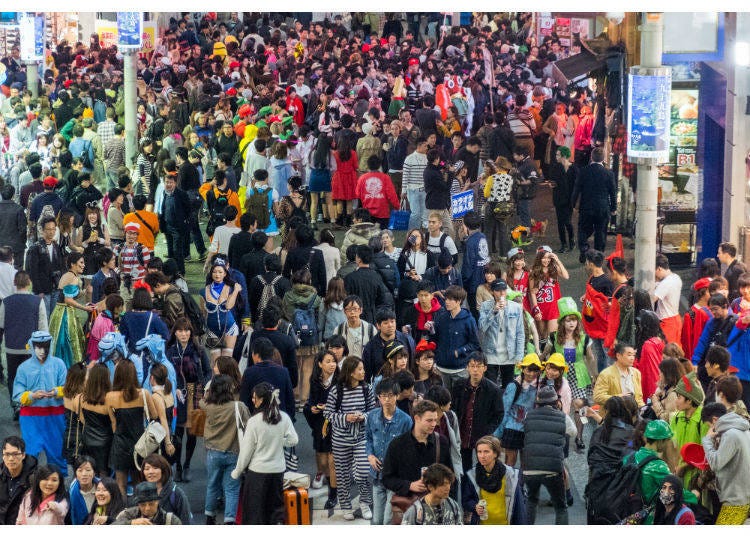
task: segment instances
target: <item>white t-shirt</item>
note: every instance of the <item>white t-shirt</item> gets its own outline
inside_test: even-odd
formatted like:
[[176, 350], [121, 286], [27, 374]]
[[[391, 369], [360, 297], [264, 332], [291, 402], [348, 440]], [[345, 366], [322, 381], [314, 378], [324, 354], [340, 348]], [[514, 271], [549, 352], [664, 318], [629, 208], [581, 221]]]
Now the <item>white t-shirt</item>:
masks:
[[230, 227], [226, 225], [223, 225], [216, 228], [209, 248], [210, 252], [226, 254], [228, 253], [228, 247], [232, 236], [240, 231], [241, 229], [235, 226]]
[[458, 251], [454, 241], [450, 236], [445, 233], [441, 233], [438, 237], [431, 237], [428, 233], [427, 240], [427, 249], [434, 254], [436, 259], [441, 252], [440, 243], [441, 237], [445, 234], [446, 237], [443, 246], [448, 252], [451, 255], [457, 255]]
[[660, 320], [679, 315], [679, 307], [682, 284], [680, 277], [676, 273], [672, 273], [656, 284], [654, 295], [657, 299], [655, 312]]

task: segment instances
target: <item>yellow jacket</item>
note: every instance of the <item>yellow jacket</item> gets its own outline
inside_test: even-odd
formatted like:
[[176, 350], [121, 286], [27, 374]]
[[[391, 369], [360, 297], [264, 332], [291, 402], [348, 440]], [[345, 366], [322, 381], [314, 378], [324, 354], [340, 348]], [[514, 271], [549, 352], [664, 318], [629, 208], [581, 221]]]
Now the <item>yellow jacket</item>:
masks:
[[[600, 415], [604, 416], [603, 406], [607, 400], [613, 396], [618, 396], [622, 394], [619, 368], [614, 364], [602, 370], [596, 381], [593, 392], [594, 402], [602, 407], [599, 411]], [[630, 367], [633, 381], [636, 401], [639, 407], [644, 405], [641, 383], [641, 373], [633, 367]]]

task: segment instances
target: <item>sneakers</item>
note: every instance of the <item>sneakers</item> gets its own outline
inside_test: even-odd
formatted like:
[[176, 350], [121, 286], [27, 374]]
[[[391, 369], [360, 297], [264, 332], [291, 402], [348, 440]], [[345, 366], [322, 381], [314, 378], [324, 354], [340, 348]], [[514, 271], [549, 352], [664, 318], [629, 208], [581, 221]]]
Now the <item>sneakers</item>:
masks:
[[349, 510], [348, 510], [343, 513], [343, 519], [347, 521], [354, 521], [355, 517], [353, 511]]
[[373, 516], [372, 512], [370, 508], [367, 504], [360, 504], [360, 509], [363, 519], [367, 520], [371, 520]]
[[312, 483], [311, 487], [314, 489], [318, 489], [322, 488], [323, 484], [324, 476], [322, 473], [317, 473]]

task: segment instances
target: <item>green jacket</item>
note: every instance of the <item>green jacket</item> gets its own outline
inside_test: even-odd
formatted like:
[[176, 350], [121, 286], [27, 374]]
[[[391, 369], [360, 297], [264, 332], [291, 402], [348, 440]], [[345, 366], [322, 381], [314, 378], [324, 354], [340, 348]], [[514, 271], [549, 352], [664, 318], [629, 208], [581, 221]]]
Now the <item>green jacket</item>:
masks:
[[306, 308], [310, 301], [315, 297], [313, 308], [317, 316], [318, 310], [322, 301], [320, 297], [316, 295], [316, 289], [310, 285], [294, 284], [291, 290], [285, 293], [282, 302], [282, 314], [285, 319], [290, 322], [293, 320], [295, 309], [302, 309]]
[[[685, 443], [696, 443], [701, 444], [702, 439], [708, 431], [708, 423], [701, 423], [701, 415], [703, 406], [699, 406], [693, 414], [690, 419], [686, 419], [685, 412], [681, 411], [674, 414], [670, 422], [670, 427], [674, 434], [672, 439], [678, 452]], [[688, 466], [683, 475], [683, 482], [690, 482], [697, 472], [696, 467]], [[684, 465], [683, 461], [680, 465]]]

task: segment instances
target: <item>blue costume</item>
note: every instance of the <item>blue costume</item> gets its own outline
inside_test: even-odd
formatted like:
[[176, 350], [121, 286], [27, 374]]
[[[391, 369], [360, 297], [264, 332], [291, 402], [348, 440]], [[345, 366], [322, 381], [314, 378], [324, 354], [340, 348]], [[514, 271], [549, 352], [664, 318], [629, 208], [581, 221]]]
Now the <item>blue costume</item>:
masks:
[[100, 355], [99, 363], [105, 364], [110, 372], [110, 381], [113, 383], [116, 365], [115, 360], [123, 359], [127, 359], [134, 363], [139, 384], [143, 384], [143, 367], [142, 360], [137, 356], [128, 353], [127, 344], [123, 335], [117, 332], [108, 332], [103, 337], [98, 344]]
[[[142, 387], [152, 393], [152, 387], [150, 381], [150, 367], [160, 364], [166, 367], [168, 375], [168, 379], [172, 386], [172, 395], [174, 400], [177, 401], [177, 381], [176, 372], [173, 365], [166, 356], [165, 351], [165, 341], [160, 335], [152, 334], [141, 339], [136, 343], [136, 347], [141, 353], [145, 359], [144, 378], [142, 382]], [[173, 433], [176, 423], [175, 415], [167, 415], [167, 418], [170, 422], [170, 427]]]
[[[26, 444], [26, 453], [37, 458], [40, 451], [44, 449], [49, 464], [54, 464], [60, 469], [63, 476], [67, 476], [67, 463], [63, 455], [63, 440], [65, 429], [65, 423], [63, 397], [63, 386], [66, 380], [67, 368], [62, 360], [48, 354], [52, 337], [47, 331], [34, 331], [28, 344], [35, 354], [40, 347], [46, 350], [46, 357], [43, 362], [35, 355], [25, 361], [19, 366], [13, 385], [13, 402], [21, 407], [19, 422], [22, 436]], [[32, 395], [37, 390], [50, 392], [54, 391], [56, 395], [46, 398], [34, 399]]]
[[226, 301], [219, 303], [209, 301], [207, 293], [210, 293], [212, 299], [218, 301], [223, 290], [225, 283], [211, 283], [204, 289], [203, 294], [207, 314], [206, 325], [209, 331], [219, 338], [225, 335], [235, 336], [239, 334], [239, 328], [231, 311], [227, 310], [226, 305]]

